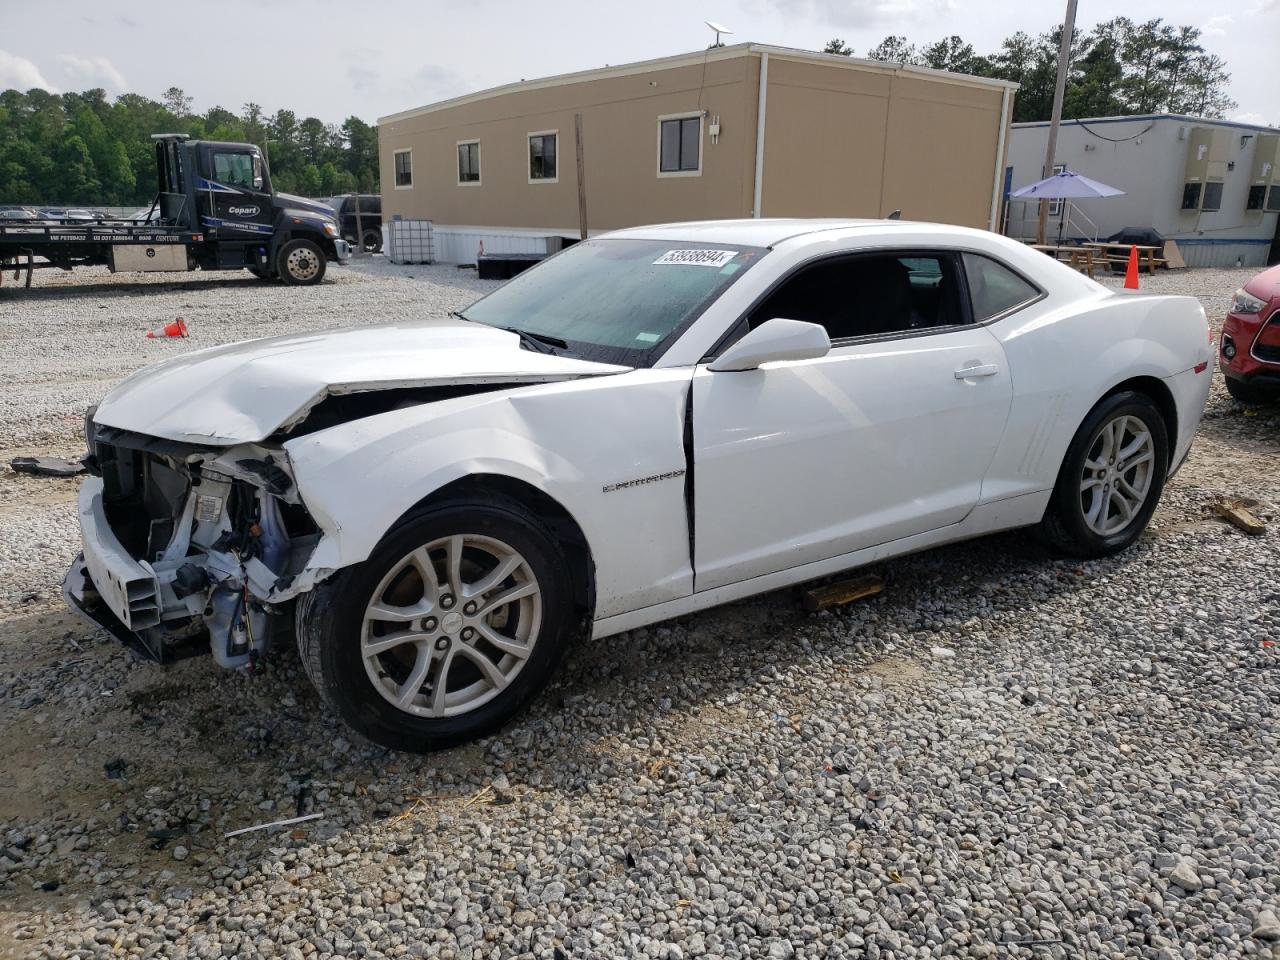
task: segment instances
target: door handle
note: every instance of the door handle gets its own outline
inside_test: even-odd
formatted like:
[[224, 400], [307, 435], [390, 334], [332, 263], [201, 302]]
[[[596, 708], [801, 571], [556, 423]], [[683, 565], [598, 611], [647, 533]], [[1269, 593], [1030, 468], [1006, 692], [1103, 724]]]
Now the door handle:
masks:
[[954, 377], [958, 380], [981, 378], [993, 376], [997, 374], [999, 369], [997, 365], [993, 364], [976, 364], [960, 368], [954, 371]]

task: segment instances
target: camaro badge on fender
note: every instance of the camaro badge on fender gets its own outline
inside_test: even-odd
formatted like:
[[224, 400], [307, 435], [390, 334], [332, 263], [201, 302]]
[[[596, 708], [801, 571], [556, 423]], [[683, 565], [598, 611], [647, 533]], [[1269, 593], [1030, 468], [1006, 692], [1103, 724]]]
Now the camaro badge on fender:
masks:
[[602, 489], [603, 494], [619, 490], [648, 484], [676, 478], [683, 476], [686, 472], [683, 468], [642, 478], [604, 485]]

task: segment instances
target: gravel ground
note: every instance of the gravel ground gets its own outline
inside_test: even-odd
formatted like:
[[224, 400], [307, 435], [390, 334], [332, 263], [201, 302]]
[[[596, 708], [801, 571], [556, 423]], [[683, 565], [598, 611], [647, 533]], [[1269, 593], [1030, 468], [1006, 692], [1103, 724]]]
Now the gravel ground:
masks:
[[[1147, 536], [1120, 558], [1088, 564], [1054, 558], [1026, 535], [1003, 535], [885, 564], [886, 592], [833, 614], [806, 615], [789, 591], [575, 648], [555, 685], [519, 722], [480, 744], [428, 758], [400, 756], [354, 742], [321, 710], [292, 649], [280, 649], [255, 676], [222, 672], [205, 657], [163, 668], [135, 661], [60, 608], [56, 586], [75, 549], [74, 481], [0, 476], [0, 956], [326, 957], [1027, 957], [1178, 958], [1280, 956], [1280, 567], [1274, 531], [1254, 540], [1205, 515], [1206, 502], [1223, 493], [1280, 502], [1280, 413], [1234, 404], [1217, 383], [1193, 458], [1171, 483]], [[418, 316], [462, 306], [488, 285], [454, 269], [362, 265], [302, 292], [220, 275], [138, 282], [89, 271], [45, 279], [28, 294], [0, 287], [0, 453], [76, 453], [83, 407], [136, 365], [173, 352], [258, 334]], [[1165, 273], [1144, 286], [1200, 296], [1215, 319], [1250, 270]], [[291, 828], [224, 837], [226, 830], [312, 811], [323, 817]], [[145, 341], [141, 333], [182, 315], [192, 328], [188, 341]]]

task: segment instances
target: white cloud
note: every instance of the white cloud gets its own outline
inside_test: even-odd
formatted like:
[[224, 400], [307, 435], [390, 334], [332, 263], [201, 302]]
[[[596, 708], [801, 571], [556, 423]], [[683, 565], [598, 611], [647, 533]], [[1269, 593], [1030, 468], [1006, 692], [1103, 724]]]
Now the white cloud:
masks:
[[79, 88], [101, 86], [118, 93], [128, 91], [128, 83], [108, 58], [100, 56], [81, 57], [76, 54], [57, 54], [57, 61], [70, 84]]
[[817, 21], [847, 29], [893, 26], [916, 27], [921, 23], [931, 22], [939, 16], [952, 12], [955, 7], [955, 0], [851, 0], [765, 0], [764, 7], [774, 6], [787, 16]]
[[1204, 36], [1209, 37], [1222, 36], [1226, 36], [1228, 32], [1227, 27], [1233, 25], [1235, 21], [1234, 16], [1222, 14], [1212, 17], [1203, 24], [1201, 29]]
[[1274, 126], [1274, 120], [1267, 118], [1262, 113], [1244, 111], [1236, 114], [1231, 118], [1237, 122], [1261, 126]]
[[31, 61], [0, 49], [0, 89], [16, 89], [24, 92], [33, 88], [39, 88], [54, 93], [60, 92], [43, 77], [38, 67]]

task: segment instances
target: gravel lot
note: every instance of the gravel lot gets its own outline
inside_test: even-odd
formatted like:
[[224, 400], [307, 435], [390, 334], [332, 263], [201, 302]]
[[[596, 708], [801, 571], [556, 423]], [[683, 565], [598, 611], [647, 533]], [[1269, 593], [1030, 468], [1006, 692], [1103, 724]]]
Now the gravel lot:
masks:
[[[1280, 565], [1274, 532], [1252, 539], [1205, 514], [1206, 502], [1223, 493], [1280, 502], [1280, 414], [1232, 403], [1217, 384], [1191, 461], [1171, 483], [1148, 534], [1121, 558], [1084, 564], [1054, 558], [1027, 535], [1002, 535], [884, 564], [885, 594], [832, 614], [806, 615], [789, 591], [576, 648], [554, 687], [515, 725], [476, 746], [421, 759], [355, 744], [320, 708], [292, 649], [279, 650], [254, 676], [221, 672], [205, 657], [164, 668], [137, 662], [61, 608], [57, 585], [77, 546], [73, 481], [0, 476], [0, 956], [327, 957], [1016, 957], [1189, 958], [1280, 955]], [[138, 280], [91, 271], [41, 277], [29, 293], [0, 287], [0, 455], [79, 453], [83, 408], [134, 367], [174, 352], [259, 334], [389, 320], [462, 307], [489, 285], [451, 267], [396, 268], [382, 263], [338, 270], [319, 288], [292, 291], [233, 274]], [[1197, 270], [1144, 279], [1146, 288], [1198, 294], [1215, 320], [1250, 270]], [[313, 811], [324, 816], [296, 827], [223, 838], [227, 830]], [[193, 333], [186, 341], [147, 341], [141, 334], [182, 315]]]

